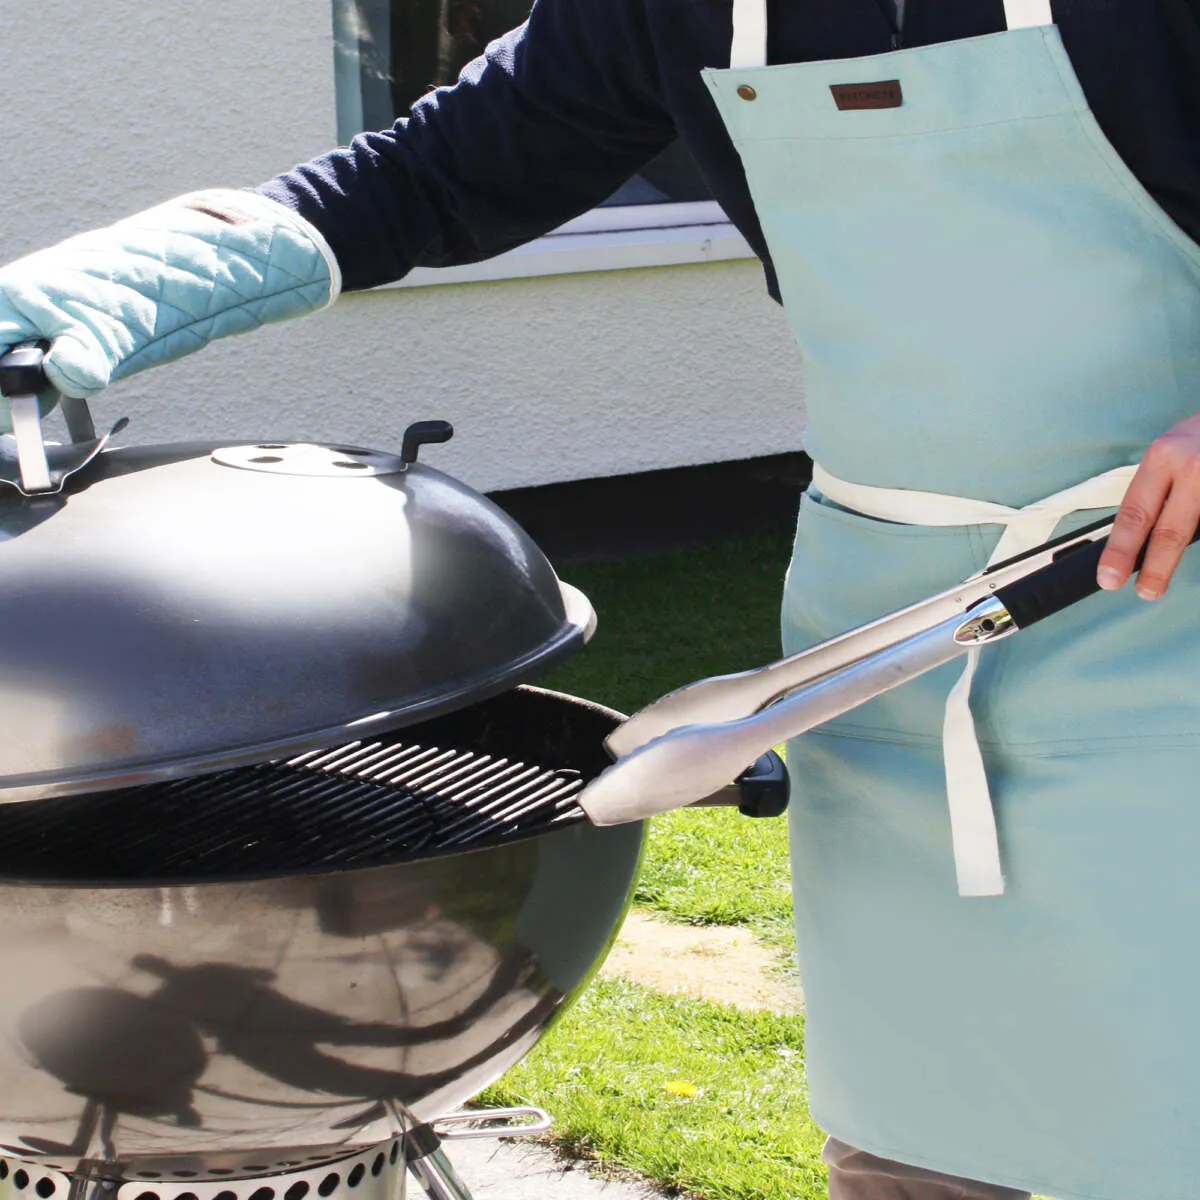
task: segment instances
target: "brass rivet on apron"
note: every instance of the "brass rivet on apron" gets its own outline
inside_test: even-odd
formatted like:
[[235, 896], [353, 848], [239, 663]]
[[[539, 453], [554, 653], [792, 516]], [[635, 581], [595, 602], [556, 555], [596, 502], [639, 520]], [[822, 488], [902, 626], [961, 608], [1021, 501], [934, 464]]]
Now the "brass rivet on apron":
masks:
[[752, 86], [744, 84], [738, 86], [736, 90], [738, 96], [744, 100], [751, 101], [757, 98], [757, 92]]

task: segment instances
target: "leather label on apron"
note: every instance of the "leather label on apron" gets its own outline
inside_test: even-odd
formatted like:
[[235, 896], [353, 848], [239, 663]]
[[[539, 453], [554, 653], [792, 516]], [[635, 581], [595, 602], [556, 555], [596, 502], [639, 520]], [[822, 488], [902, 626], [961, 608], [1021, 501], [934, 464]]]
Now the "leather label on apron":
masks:
[[830, 91], [839, 110], [878, 109], [900, 107], [902, 103], [902, 92], [899, 79], [855, 84], [842, 84], [830, 85]]

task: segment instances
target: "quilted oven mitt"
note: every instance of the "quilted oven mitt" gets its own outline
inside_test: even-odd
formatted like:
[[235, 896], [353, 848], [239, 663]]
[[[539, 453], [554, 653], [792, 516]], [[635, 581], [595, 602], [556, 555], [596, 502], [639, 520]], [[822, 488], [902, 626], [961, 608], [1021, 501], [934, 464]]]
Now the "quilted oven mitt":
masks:
[[321, 234], [291, 210], [257, 193], [227, 189], [189, 193], [108, 227], [84, 233], [0, 268], [0, 351], [40, 337], [53, 342], [44, 364], [50, 383], [65, 395], [87, 398], [126, 376], [201, 349], [212, 340], [325, 308], [337, 298], [341, 284], [337, 262]]

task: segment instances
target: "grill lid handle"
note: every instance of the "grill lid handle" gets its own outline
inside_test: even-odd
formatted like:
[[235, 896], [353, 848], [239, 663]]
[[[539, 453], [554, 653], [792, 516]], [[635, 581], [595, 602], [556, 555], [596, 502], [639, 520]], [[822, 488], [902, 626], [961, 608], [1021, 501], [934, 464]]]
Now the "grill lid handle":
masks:
[[[13, 433], [0, 435], [0, 483], [14, 488], [24, 496], [53, 495], [61, 491], [66, 480], [93, 460], [103, 449], [110, 438], [128, 424], [128, 418], [121, 418], [106, 435], [98, 438], [86, 400], [62, 396], [50, 384], [43, 367], [50, 342], [38, 341], [16, 346], [0, 357], [0, 393], [8, 399]], [[71, 440], [67, 445], [46, 441], [42, 428], [42, 415], [51, 411], [59, 405]]]
[[448, 442], [454, 434], [452, 423], [442, 420], [418, 421], [409, 426], [404, 433], [401, 452], [402, 468], [416, 462], [422, 445]]
[[43, 392], [51, 388], [43, 367], [45, 355], [51, 343], [42, 340], [15, 346], [0, 358], [0, 391], [6, 396]]

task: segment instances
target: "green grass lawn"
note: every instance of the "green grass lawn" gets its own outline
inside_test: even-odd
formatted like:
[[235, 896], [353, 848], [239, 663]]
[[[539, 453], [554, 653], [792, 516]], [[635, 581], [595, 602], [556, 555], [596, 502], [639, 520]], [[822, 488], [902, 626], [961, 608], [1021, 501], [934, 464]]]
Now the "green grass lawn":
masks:
[[786, 817], [750, 820], [729, 809], [701, 809], [669, 813], [651, 822], [647, 853], [635, 892], [635, 905], [658, 912], [668, 919], [684, 923], [748, 926], [763, 940], [791, 954], [793, 943]]
[[[803, 1017], [744, 1012], [684, 998], [662, 996], [621, 980], [600, 978], [521, 1065], [480, 1098], [485, 1104], [537, 1103], [553, 1114], [557, 1141], [570, 1152], [635, 1171], [665, 1186], [717, 1200], [814, 1200], [825, 1193], [825, 1171], [818, 1158], [822, 1137], [808, 1115], [803, 1074]], [[632, 711], [671, 688], [702, 676], [742, 669], [778, 657], [778, 604], [790, 546], [783, 539], [707, 547], [676, 556], [577, 567], [562, 574], [588, 594], [600, 615], [599, 631], [589, 649], [538, 682]], [[634, 902], [678, 922], [746, 925], [780, 950], [781, 963], [788, 961], [791, 943], [785, 821], [744, 819], [731, 809], [671, 813], [652, 822], [646, 860]]]
[[818, 1200], [825, 1195], [825, 1172], [819, 1157], [823, 1136], [808, 1116], [803, 1070], [803, 1018], [744, 1012], [677, 997], [662, 996], [620, 979], [600, 978], [526, 1060], [481, 1098], [491, 1104], [539, 1103], [555, 1116], [555, 1139], [569, 1152], [634, 1171], [667, 1187], [717, 1200]]

